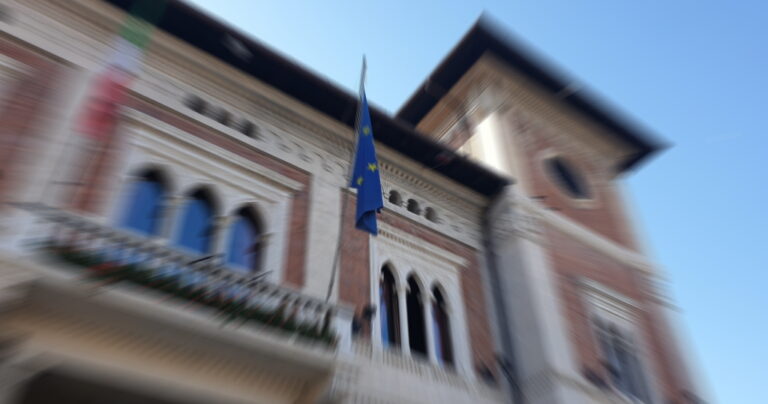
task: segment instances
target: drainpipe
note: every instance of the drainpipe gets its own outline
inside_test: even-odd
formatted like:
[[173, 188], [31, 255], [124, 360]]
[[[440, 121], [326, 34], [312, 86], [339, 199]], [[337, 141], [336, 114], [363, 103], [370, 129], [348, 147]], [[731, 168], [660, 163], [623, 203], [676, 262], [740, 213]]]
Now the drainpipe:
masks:
[[502, 200], [505, 193], [502, 187], [491, 199], [484, 211], [482, 217], [482, 235], [491, 289], [491, 293], [495, 309], [496, 319], [502, 353], [497, 356], [499, 367], [510, 388], [513, 404], [524, 404], [524, 397], [519, 384], [519, 376], [515, 354], [513, 336], [511, 332], [512, 324], [509, 323], [505, 295], [501, 286], [499, 270], [497, 263], [493, 239], [493, 234], [491, 213], [494, 206]]

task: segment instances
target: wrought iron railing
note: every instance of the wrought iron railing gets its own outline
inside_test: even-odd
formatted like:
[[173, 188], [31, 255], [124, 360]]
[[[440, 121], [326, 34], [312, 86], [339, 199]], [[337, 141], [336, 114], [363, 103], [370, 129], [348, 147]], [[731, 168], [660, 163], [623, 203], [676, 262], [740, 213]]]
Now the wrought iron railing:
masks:
[[221, 264], [218, 256], [197, 256], [162, 244], [155, 240], [101, 224], [72, 212], [37, 205], [24, 207], [42, 218], [43, 234], [34, 245], [51, 258], [67, 263], [87, 280], [106, 285], [124, 282], [143, 286], [164, 293], [171, 299], [181, 300], [214, 309], [225, 322], [255, 323], [280, 329], [335, 347], [341, 333], [347, 333], [344, 319], [338, 319], [339, 308], [322, 300], [267, 281], [263, 273], [244, 273], [235, 271]]

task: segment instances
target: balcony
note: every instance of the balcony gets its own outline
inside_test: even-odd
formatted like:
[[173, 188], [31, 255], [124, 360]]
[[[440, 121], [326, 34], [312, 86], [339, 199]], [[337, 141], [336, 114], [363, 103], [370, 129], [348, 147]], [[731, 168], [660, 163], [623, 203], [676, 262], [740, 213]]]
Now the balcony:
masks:
[[[3, 273], [28, 274], [25, 281], [5, 290], [19, 295], [10, 305], [7, 300], [0, 311], [0, 328], [3, 334], [22, 336], [30, 357], [47, 357], [46, 362], [58, 364], [43, 371], [61, 372], [65, 369], [86, 367], [96, 374], [115, 374], [107, 382], [133, 375], [149, 387], [160, 380], [182, 392], [198, 388], [215, 402], [223, 402], [220, 394], [243, 398], [270, 395], [266, 402], [292, 402], [308, 395], [323, 394], [333, 376], [339, 352], [350, 352], [352, 310], [267, 281], [264, 273], [246, 273], [234, 271], [218, 262], [218, 258], [188, 254], [151, 239], [105, 225], [72, 212], [36, 205], [24, 205], [37, 220], [27, 254], [1, 256]], [[222, 371], [233, 376], [221, 380]]]
[[44, 259], [79, 276], [85, 282], [98, 287], [125, 285], [139, 286], [164, 295], [166, 300], [207, 309], [224, 324], [250, 324], [275, 329], [295, 336], [307, 342], [318, 344], [334, 349], [348, 339], [350, 316], [349, 310], [300, 293], [292, 289], [265, 281], [265, 273], [244, 273], [231, 270], [219, 262], [220, 257], [194, 255], [160, 244], [154, 240], [101, 224], [72, 212], [36, 205], [25, 205], [43, 222], [44, 234], [31, 243], [35, 251], [42, 253]]

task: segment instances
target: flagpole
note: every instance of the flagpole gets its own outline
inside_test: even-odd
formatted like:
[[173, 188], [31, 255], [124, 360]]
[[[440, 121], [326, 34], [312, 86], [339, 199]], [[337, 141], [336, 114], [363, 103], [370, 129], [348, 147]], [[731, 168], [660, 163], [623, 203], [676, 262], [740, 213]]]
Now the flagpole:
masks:
[[[355, 140], [349, 161], [350, 161], [347, 174], [345, 178], [345, 183], [342, 194], [342, 205], [340, 214], [338, 238], [332, 266], [332, 270], [325, 301], [329, 301], [334, 287], [338, 269], [344, 231], [344, 220], [347, 209], [348, 201], [348, 196], [345, 191], [349, 188], [349, 183], [354, 165], [352, 161], [354, 158], [357, 147], [358, 140], [358, 127], [360, 120], [360, 107], [358, 107], [355, 120], [354, 131]], [[364, 85], [367, 67], [365, 55], [363, 55], [359, 91], [359, 98], [358, 103], [362, 106], [362, 95], [364, 91]]]

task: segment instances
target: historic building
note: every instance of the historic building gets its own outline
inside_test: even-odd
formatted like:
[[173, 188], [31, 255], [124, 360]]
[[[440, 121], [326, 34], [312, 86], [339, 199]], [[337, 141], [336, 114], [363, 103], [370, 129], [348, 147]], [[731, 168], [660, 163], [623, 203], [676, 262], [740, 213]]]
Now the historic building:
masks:
[[132, 2], [128, 0], [5, 0], [0, 7], [0, 403], [505, 403], [694, 403], [700, 395], [667, 317], [668, 304], [657, 287], [662, 276], [637, 245], [621, 196], [619, 177], [660, 148], [657, 142], [561, 80], [482, 20], [473, 28], [395, 116], [371, 110], [385, 201], [376, 238], [353, 228], [355, 194], [346, 187], [358, 98], [180, 0], [169, 1], [112, 131], [98, 139], [84, 137], [75, 124]]

